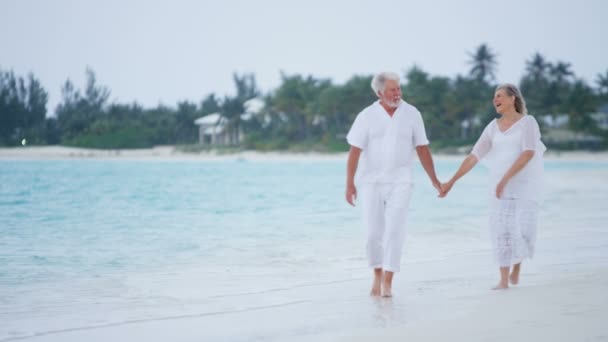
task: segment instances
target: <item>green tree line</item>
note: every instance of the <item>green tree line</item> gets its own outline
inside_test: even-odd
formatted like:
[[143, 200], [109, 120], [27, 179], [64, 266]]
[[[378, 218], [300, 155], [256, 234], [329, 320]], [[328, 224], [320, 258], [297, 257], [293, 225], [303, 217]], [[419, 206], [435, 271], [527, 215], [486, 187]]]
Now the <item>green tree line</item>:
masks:
[[[339, 150], [347, 148], [344, 137], [357, 113], [377, 99], [370, 89], [371, 75], [355, 75], [342, 84], [335, 84], [329, 79], [297, 74], [293, 75], [281, 74], [281, 81], [277, 88], [265, 94], [258, 89], [254, 74], [232, 75], [237, 95], [220, 97], [214, 93], [204, 96], [200, 102], [182, 101], [172, 107], [161, 105], [151, 108], [144, 108], [136, 103], [115, 103], [109, 101], [110, 89], [97, 83], [93, 70], [86, 69], [86, 86], [78, 90], [69, 79], [62, 85], [61, 100], [53, 115], [47, 115], [48, 94], [34, 75], [20, 76], [0, 68], [0, 146], [17, 146], [26, 138], [29, 145], [60, 144], [70, 146], [116, 149], [121, 148], [143, 148], [158, 145], [180, 145], [197, 144], [199, 131], [193, 120], [208, 114], [218, 112], [226, 118], [230, 132], [243, 132], [245, 137], [238, 147], [263, 150], [297, 148], [306, 149]], [[471, 143], [487, 123], [495, 116], [491, 101], [497, 82], [495, 75], [497, 70], [496, 54], [485, 43], [469, 54], [469, 68], [466, 73], [450, 77], [432, 75], [417, 66], [410, 67], [403, 75], [403, 90], [405, 99], [419, 108], [424, 116], [428, 134], [435, 147], [458, 146]], [[600, 129], [590, 115], [608, 103], [608, 70], [598, 74], [592, 85], [575, 75], [570, 63], [563, 61], [550, 61], [537, 52], [527, 60], [524, 75], [518, 83], [527, 101], [529, 112], [534, 115], [568, 115], [570, 130], [602, 137], [605, 148], [608, 135]], [[245, 119], [243, 115], [247, 101], [253, 98], [263, 98], [264, 106], [258, 114]]]

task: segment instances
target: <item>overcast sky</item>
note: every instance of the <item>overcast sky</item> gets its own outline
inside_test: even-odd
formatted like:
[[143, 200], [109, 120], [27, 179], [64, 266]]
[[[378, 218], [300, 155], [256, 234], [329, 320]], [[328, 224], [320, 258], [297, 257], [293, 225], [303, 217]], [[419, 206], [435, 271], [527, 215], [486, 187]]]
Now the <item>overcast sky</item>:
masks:
[[402, 73], [415, 64], [434, 75], [451, 76], [468, 72], [467, 53], [486, 42], [498, 56], [497, 82], [518, 82], [524, 70], [525, 60], [538, 51], [549, 60], [570, 62], [577, 75], [593, 83], [598, 73], [608, 71], [608, 0], [508, 0], [498, 1], [476, 0], [361, 1], [357, 0], [247, 1], [225, 0], [218, 1], [88, 0], [0, 0], [0, 68], [22, 75], [32, 71], [50, 93], [49, 111], [53, 112], [60, 98], [60, 86], [69, 78], [81, 89], [84, 85], [85, 68], [89, 65], [94, 70], [100, 83], [110, 88], [112, 101], [137, 102], [147, 107], [161, 103], [172, 106], [181, 100], [199, 101], [212, 91], [221, 96], [233, 93], [232, 73], [253, 72], [260, 87], [265, 92], [274, 89], [280, 82], [280, 72], [310, 74], [342, 83], [355, 74], [369, 74], [382, 70], [392, 70]]

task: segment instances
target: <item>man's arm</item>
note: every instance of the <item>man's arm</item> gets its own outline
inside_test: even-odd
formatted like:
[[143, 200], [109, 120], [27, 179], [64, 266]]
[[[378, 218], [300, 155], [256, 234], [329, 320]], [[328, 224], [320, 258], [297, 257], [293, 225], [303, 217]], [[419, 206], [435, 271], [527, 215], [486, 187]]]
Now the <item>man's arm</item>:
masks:
[[347, 166], [346, 192], [346, 201], [352, 206], [354, 206], [354, 200], [356, 197], [356, 188], [354, 184], [354, 177], [357, 169], [360, 156], [362, 150], [354, 146], [351, 146], [348, 157]]
[[430, 150], [428, 145], [422, 145], [416, 147], [416, 151], [418, 155], [420, 161], [424, 169], [431, 181], [433, 186], [441, 193], [441, 184], [438, 179], [436, 175], [433, 161]]

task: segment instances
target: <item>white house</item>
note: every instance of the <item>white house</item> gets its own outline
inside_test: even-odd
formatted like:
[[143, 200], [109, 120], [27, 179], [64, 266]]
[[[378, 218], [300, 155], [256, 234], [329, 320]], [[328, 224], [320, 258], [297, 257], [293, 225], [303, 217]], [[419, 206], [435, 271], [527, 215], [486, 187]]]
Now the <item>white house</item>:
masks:
[[[199, 126], [199, 144], [206, 145], [235, 145], [242, 142], [244, 136], [241, 128], [239, 127], [238, 131], [228, 126], [228, 119], [219, 112], [200, 117], [193, 122]], [[265, 105], [263, 100], [258, 98], [253, 98], [244, 102], [245, 112], [239, 116], [242, 121], [247, 121], [259, 114]]]
[[547, 114], [539, 117], [537, 117], [544, 125], [545, 127], [550, 128], [567, 128], [569, 123], [569, 116], [566, 114]]
[[592, 119], [595, 120], [595, 121], [597, 125], [601, 130], [608, 131], [608, 103], [606, 103], [599, 107], [596, 113], [591, 114]]
[[226, 129], [228, 121], [226, 118], [219, 113], [214, 113], [199, 118], [194, 121], [195, 124], [199, 126], [199, 143], [203, 145], [225, 145], [229, 144], [229, 138]]

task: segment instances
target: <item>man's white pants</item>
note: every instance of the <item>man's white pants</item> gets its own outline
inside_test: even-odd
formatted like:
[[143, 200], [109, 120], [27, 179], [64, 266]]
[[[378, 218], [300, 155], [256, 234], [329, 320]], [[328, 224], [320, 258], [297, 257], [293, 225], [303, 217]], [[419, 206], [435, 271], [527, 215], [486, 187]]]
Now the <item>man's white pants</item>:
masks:
[[370, 267], [375, 268], [381, 268], [386, 271], [399, 272], [402, 252], [405, 239], [406, 220], [413, 187], [411, 183], [370, 183], [360, 185], [357, 190], [358, 201], [361, 205], [363, 220], [367, 228], [367, 255]]

